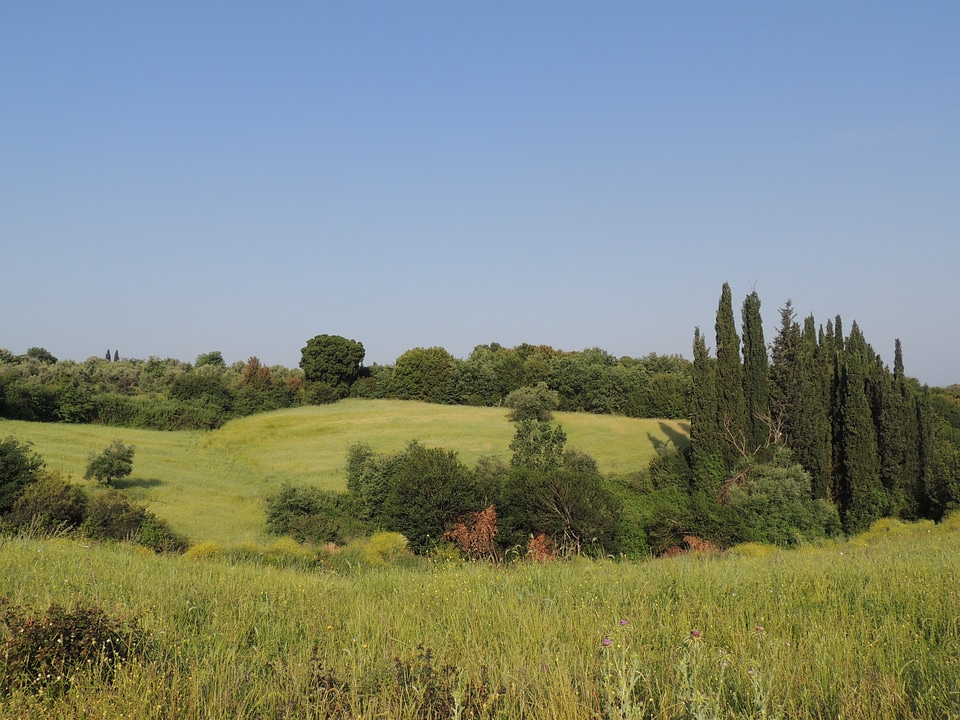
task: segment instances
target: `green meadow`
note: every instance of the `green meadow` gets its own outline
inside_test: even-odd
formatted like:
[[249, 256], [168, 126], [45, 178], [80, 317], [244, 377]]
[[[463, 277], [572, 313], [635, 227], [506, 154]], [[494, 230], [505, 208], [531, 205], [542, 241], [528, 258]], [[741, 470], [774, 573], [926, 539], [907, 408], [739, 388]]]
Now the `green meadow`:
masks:
[[[81, 483], [89, 453], [102, 451], [114, 438], [136, 447], [132, 477], [118, 483], [135, 501], [143, 504], [194, 543], [209, 541], [225, 544], [268, 542], [264, 529], [264, 499], [285, 484], [313, 485], [326, 489], [345, 489], [344, 465], [348, 446], [360, 441], [380, 452], [400, 451], [412, 440], [457, 451], [461, 459], [471, 467], [480, 456], [497, 456], [507, 461], [514, 429], [504, 409], [438, 405], [390, 400], [346, 400], [332, 405], [303, 407], [235, 419], [216, 431], [165, 432], [89, 425], [45, 424], [0, 420], [0, 437], [12, 436], [30, 442], [49, 468], [65, 472]], [[645, 466], [660, 445], [687, 443], [688, 424], [682, 421], [641, 419], [574, 413], [556, 413], [556, 420], [568, 435], [568, 447], [583, 450], [594, 457], [603, 473], [627, 473]]]
[[[502, 410], [381, 401], [351, 401], [244, 418], [213, 432], [166, 433], [106, 427], [0, 422], [0, 434], [30, 441], [49, 467], [81, 478], [88, 455], [117, 438], [136, 447], [133, 476], [120, 485], [195, 543], [184, 556], [154, 555], [143, 547], [66, 538], [0, 537], [0, 718], [130, 719], [485, 718], [570, 720], [796, 718], [960, 718], [960, 515], [938, 525], [882, 520], [863, 536], [784, 550], [754, 544], [729, 551], [634, 562], [571, 560], [466, 563], [446, 555], [423, 558], [374, 552], [376, 538], [337, 551], [314, 549], [264, 535], [263, 499], [286, 482], [342, 489], [345, 452], [350, 443], [365, 442], [381, 453], [401, 449], [412, 440], [456, 450], [468, 465], [484, 454], [508, 458], [512, 427]], [[643, 466], [662, 444], [686, 442], [686, 424], [559, 413], [570, 446], [593, 454], [603, 472], [628, 472]], [[77, 648], [77, 636], [98, 645], [97, 662], [70, 666], [42, 663], [65, 647]], [[115, 637], [131, 654], [112, 653], [91, 608], [118, 624]]]
[[197, 720], [211, 718], [486, 718], [579, 720], [641, 718], [960, 718], [960, 522], [905, 524], [887, 520], [855, 540], [786, 551], [748, 545], [723, 555], [686, 556], [635, 563], [572, 560], [504, 565], [408, 560], [401, 563], [307, 570], [179, 556], [155, 556], [125, 545], [95, 546], [65, 539], [6, 539], [0, 546], [0, 596], [40, 614], [53, 602], [68, 608], [96, 605], [112, 617], [138, 621], [143, 644], [137, 656], [115, 664], [112, 681], [78, 669], [58, 692], [17, 689], [0, 696], [0, 718], [179, 718]]

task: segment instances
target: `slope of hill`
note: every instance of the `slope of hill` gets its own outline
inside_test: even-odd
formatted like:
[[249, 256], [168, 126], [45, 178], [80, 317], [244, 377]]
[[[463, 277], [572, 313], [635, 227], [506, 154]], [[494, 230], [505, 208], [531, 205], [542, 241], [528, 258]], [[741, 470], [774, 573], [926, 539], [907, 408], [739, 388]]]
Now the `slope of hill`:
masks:
[[[209, 540], [226, 543], [264, 540], [264, 499], [285, 483], [343, 490], [346, 449], [353, 443], [364, 442], [380, 453], [400, 450], [412, 440], [457, 451], [464, 462], [472, 466], [480, 456], [491, 455], [507, 460], [514, 429], [503, 409], [432, 405], [418, 402], [349, 400], [332, 405], [295, 408], [235, 420], [212, 432], [163, 432], [88, 425], [42, 424], [0, 420], [0, 437], [11, 435], [31, 443], [50, 468], [64, 471], [80, 482], [90, 453], [102, 450], [113, 438], [136, 446], [133, 475], [117, 485], [194, 542]], [[630, 472], [646, 465], [659, 445], [687, 443], [688, 424], [684, 422], [558, 412], [556, 419], [568, 435], [568, 446], [591, 454], [605, 473]]]

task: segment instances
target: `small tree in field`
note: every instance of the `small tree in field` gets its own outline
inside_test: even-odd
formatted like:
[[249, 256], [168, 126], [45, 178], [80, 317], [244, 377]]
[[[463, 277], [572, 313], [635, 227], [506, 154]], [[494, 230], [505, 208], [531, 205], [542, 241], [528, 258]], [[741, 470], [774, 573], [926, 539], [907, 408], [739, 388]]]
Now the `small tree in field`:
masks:
[[84, 476], [84, 480], [94, 478], [103, 483], [110, 485], [115, 481], [131, 475], [133, 457], [135, 448], [131, 446], [126, 446], [120, 440], [115, 440], [98, 455], [91, 454]]

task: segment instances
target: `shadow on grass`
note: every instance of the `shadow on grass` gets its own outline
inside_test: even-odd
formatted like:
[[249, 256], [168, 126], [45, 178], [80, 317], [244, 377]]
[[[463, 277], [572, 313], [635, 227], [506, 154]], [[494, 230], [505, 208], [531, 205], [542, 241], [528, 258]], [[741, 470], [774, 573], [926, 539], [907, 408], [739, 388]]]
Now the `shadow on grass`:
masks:
[[664, 422], [659, 422], [660, 429], [669, 439], [676, 448], [681, 449], [686, 448], [689, 444], [689, 423], [680, 422], [680, 427], [683, 428], [686, 424], [687, 435], [668, 424]]
[[157, 487], [163, 484], [161, 480], [154, 478], [129, 478], [127, 479], [120, 479], [113, 482], [112, 486], [117, 489], [142, 488], [152, 488]]

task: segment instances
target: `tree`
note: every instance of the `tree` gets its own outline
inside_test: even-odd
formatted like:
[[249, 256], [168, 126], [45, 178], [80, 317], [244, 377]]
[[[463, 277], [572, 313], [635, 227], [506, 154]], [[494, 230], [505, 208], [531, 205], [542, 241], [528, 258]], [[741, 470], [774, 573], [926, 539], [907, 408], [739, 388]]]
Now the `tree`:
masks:
[[725, 441], [721, 444], [721, 452], [726, 468], [731, 471], [741, 459], [741, 453], [737, 450], [745, 443], [747, 435], [747, 414], [743, 380], [743, 370], [740, 354], [740, 342], [735, 326], [730, 285], [724, 282], [718, 308], [716, 322], [716, 369], [718, 421]]
[[557, 392], [549, 389], [546, 383], [540, 382], [533, 386], [523, 386], [512, 392], [507, 396], [504, 402], [505, 406], [511, 409], [509, 416], [510, 421], [531, 420], [545, 422], [552, 419], [552, 413], [559, 406], [559, 396]]
[[84, 478], [88, 480], [94, 478], [100, 482], [111, 485], [116, 481], [124, 478], [130, 475], [132, 471], [132, 465], [135, 447], [127, 446], [118, 440], [114, 441], [98, 455], [90, 455]]
[[868, 347], [856, 323], [854, 321], [844, 356], [842, 388], [842, 418], [841, 437], [842, 447], [841, 490], [841, 508], [846, 531], [851, 533], [864, 530], [875, 520], [883, 516], [888, 509], [889, 498], [881, 482], [876, 432], [871, 408], [866, 391], [869, 356]]
[[772, 419], [782, 430], [784, 442], [793, 450], [795, 458], [811, 476], [813, 497], [828, 498], [830, 481], [831, 432], [829, 424], [829, 412], [824, 403], [823, 366], [817, 360], [817, 340], [812, 317], [806, 320], [803, 332], [796, 321], [791, 301], [787, 300], [781, 311], [781, 327], [772, 345], [771, 388], [771, 403]]
[[547, 422], [527, 419], [517, 421], [515, 435], [509, 447], [513, 454], [511, 458], [511, 466], [515, 468], [525, 468], [542, 471], [557, 469], [562, 464], [566, 435], [560, 426], [554, 428]]
[[331, 388], [332, 394], [337, 399], [345, 397], [349, 394], [350, 386], [357, 380], [365, 354], [364, 346], [358, 341], [335, 335], [321, 334], [308, 340], [306, 346], [302, 348], [300, 366], [303, 370], [307, 380], [313, 383], [322, 383]]
[[197, 358], [195, 364], [195, 368], [210, 366], [220, 369], [221, 371], [226, 369], [226, 364], [221, 352], [219, 351], [211, 351], [211, 352], [200, 354]]
[[715, 491], [719, 489], [723, 471], [720, 458], [721, 433], [718, 423], [718, 414], [715, 363], [709, 356], [704, 337], [697, 326], [694, 334], [692, 383], [693, 389], [691, 402], [690, 425], [690, 437], [692, 452], [692, 462], [697, 486], [703, 489]]
[[454, 362], [453, 356], [441, 346], [429, 348], [416, 348], [406, 351], [397, 359], [391, 381], [393, 394], [400, 399], [446, 404], [450, 399], [450, 388]]
[[403, 534], [408, 539], [412, 550], [420, 554], [429, 550], [434, 542], [439, 541], [450, 526], [468, 514], [477, 510], [481, 501], [470, 470], [459, 459], [457, 453], [440, 448], [427, 448], [414, 441], [391, 468], [379, 516], [386, 529]]
[[10, 510], [18, 496], [25, 488], [39, 479], [44, 462], [28, 446], [11, 436], [0, 440], [0, 515]]
[[114, 350], [113, 362], [119, 362], [120, 358], [118, 350]]
[[503, 496], [504, 529], [503, 538], [508, 546], [521, 544], [531, 537], [542, 533], [549, 537], [554, 545], [561, 547], [571, 554], [617, 552], [621, 508], [616, 496], [607, 489], [593, 459], [584, 453], [572, 451], [563, 454], [558, 464], [550, 467], [514, 466], [506, 481]]
[[769, 363], [764, 338], [760, 311], [761, 305], [758, 294], [754, 290], [744, 301], [742, 309], [744, 387], [747, 415], [748, 443], [751, 448], [760, 447], [768, 439], [768, 425], [764, 418], [769, 418]]

